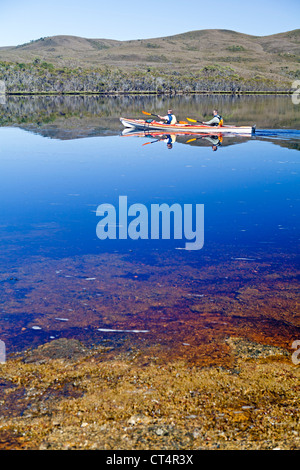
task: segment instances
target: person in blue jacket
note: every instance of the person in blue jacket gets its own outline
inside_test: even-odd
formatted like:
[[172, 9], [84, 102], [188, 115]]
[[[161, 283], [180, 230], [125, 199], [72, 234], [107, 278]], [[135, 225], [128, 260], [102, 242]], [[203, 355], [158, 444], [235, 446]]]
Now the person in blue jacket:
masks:
[[170, 108], [166, 116], [160, 116], [159, 114], [159, 118], [163, 120], [165, 124], [176, 124], [177, 122], [176, 116], [174, 115], [172, 110]]

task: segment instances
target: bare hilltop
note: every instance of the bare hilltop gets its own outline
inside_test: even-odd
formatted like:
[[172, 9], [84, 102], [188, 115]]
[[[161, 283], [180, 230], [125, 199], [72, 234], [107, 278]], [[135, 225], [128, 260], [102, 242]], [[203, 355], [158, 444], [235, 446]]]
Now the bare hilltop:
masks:
[[232, 92], [255, 91], [290, 91], [293, 81], [300, 78], [300, 29], [267, 36], [254, 36], [228, 30], [217, 29], [194, 31], [167, 37], [125, 41], [120, 41], [109, 39], [90, 39], [73, 36], [57, 36], [41, 38], [22, 45], [0, 48], [0, 80], [6, 80], [8, 92], [90, 92], [94, 93], [119, 92], [175, 92], [228, 91]]

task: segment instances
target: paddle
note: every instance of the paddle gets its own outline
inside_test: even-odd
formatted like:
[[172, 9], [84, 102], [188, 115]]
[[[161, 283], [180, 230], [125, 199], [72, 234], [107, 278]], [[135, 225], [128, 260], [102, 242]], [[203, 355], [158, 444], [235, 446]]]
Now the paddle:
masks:
[[[198, 120], [194, 120], [190, 118], [187, 118], [188, 121], [195, 123], [199, 123], [203, 125], [204, 126], [205, 126], [212, 127], [207, 124], [203, 123], [203, 122]], [[220, 127], [228, 127], [230, 126], [223, 125]], [[218, 127], [220, 126], [215, 126]]]
[[159, 141], [161, 139], [159, 139], [149, 142], [147, 142], [141, 145], [143, 146], [151, 144]]
[[199, 123], [204, 125], [206, 125], [202, 123], [204, 122], [201, 121], [188, 118], [187, 119], [187, 120], [194, 123]]
[[187, 143], [191, 143], [189, 142], [195, 141], [199, 139], [201, 139], [206, 136], [210, 136], [211, 135], [206, 133], [199, 137], [190, 139], [187, 141], [185, 142]]
[[141, 112], [144, 114], [150, 116], [154, 116], [159, 118], [159, 116], [155, 114], [144, 111]]

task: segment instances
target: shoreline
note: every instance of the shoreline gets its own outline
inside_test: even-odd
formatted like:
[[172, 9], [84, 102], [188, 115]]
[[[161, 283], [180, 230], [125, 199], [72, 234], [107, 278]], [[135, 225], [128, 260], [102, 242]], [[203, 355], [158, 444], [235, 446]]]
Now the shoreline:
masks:
[[227, 91], [191, 91], [187, 92], [181, 91], [174, 92], [138, 91], [125, 91], [99, 92], [85, 91], [87, 92], [80, 91], [58, 92], [54, 91], [44, 92], [7, 92], [1, 95], [0, 96], [28, 96], [36, 95], [51, 96], [58, 95], [56, 96], [65, 95], [101, 95], [107, 96], [130, 95], [138, 95], [167, 96], [190, 95], [232, 95], [236, 96], [243, 95], [292, 95], [295, 91], [241, 91], [237, 92]]
[[230, 366], [214, 365], [193, 366], [182, 359], [167, 361], [158, 357], [149, 350], [133, 346], [120, 350], [110, 342], [90, 348], [75, 340], [61, 338], [15, 356], [0, 366], [2, 377], [0, 396], [3, 412], [0, 421], [0, 449], [21, 450], [117, 450], [226, 450], [296, 450], [300, 448], [300, 437], [297, 429], [299, 368], [295, 366], [285, 352], [279, 348], [265, 346], [239, 338], [228, 338], [227, 343], [232, 361]]

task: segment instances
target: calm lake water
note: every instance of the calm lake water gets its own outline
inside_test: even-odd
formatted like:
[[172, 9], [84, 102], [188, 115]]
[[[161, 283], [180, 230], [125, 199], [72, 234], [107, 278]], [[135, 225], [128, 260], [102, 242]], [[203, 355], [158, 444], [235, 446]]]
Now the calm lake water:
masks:
[[[159, 97], [9, 97], [0, 107], [0, 339], [6, 343], [8, 353], [39, 345], [54, 338], [65, 337], [77, 338], [90, 344], [107, 341], [117, 348], [141, 345], [153, 353], [186, 357], [194, 362], [219, 363], [226, 351], [226, 337], [239, 336], [266, 343], [289, 347], [292, 341], [300, 338], [300, 314], [297, 306], [299, 286], [299, 215], [300, 105], [294, 105], [289, 96], [231, 97], [227, 96]], [[128, 206], [138, 203], [150, 210], [151, 204], [204, 204], [204, 245], [201, 250], [184, 250], [186, 240], [143, 240], [100, 240], [95, 233], [100, 218], [95, 214], [99, 205], [107, 202], [118, 210], [119, 196], [127, 196]], [[223, 115], [226, 123], [258, 126], [254, 136], [217, 136], [213, 138], [194, 136], [168, 136], [124, 134], [119, 117], [143, 117], [142, 110], [162, 114], [171, 106], [179, 120], [209, 118], [214, 107]]]

